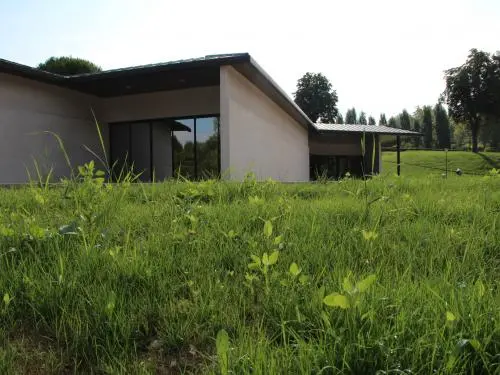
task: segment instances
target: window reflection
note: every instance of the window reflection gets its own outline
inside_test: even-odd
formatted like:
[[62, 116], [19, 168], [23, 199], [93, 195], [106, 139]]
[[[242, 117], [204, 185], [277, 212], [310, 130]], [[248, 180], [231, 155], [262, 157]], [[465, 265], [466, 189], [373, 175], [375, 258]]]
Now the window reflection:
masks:
[[196, 119], [196, 147], [197, 175], [198, 178], [216, 178], [219, 174], [219, 119], [216, 117], [209, 117], [205, 118], [200, 118]]
[[175, 177], [194, 178], [196, 177], [195, 165], [194, 134], [194, 119], [181, 119], [175, 121], [187, 127], [184, 129], [178, 130], [174, 130], [172, 140], [173, 144], [174, 174]]

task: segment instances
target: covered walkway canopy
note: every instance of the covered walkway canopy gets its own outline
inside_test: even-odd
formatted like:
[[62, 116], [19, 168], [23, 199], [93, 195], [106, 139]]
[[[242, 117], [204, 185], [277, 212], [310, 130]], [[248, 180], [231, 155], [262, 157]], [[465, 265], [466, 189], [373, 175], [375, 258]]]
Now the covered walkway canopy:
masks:
[[[367, 145], [370, 160], [372, 157], [372, 152], [375, 152], [376, 157], [380, 159], [380, 141], [385, 138], [395, 136], [397, 141], [397, 172], [399, 176], [401, 172], [400, 163], [401, 139], [400, 141], [400, 136], [409, 137], [423, 136], [421, 133], [411, 131], [398, 128], [394, 128], [386, 126], [376, 125], [346, 124], [338, 124], [316, 123], [315, 127], [319, 134], [319, 140], [323, 136], [335, 136], [334, 139], [349, 135], [353, 136], [357, 135], [360, 141], [363, 134], [369, 134], [374, 136], [377, 140], [375, 148], [370, 149], [370, 144]], [[312, 147], [317, 149], [315, 142], [310, 143]], [[337, 144], [337, 149], [341, 149]], [[312, 152], [314, 155], [315, 150], [313, 149]], [[316, 136], [312, 135], [310, 136], [313, 138]], [[361, 142], [357, 141], [359, 145]]]

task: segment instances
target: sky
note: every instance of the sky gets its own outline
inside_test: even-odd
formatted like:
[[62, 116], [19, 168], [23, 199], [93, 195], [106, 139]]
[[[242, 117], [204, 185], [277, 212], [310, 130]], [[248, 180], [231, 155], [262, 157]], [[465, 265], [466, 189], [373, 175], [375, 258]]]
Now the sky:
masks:
[[500, 49], [500, 0], [309, 0], [305, 1], [257, 0], [247, 1], [227, 0], [85, 0], [0, 0], [0, 58], [34, 66], [52, 56], [70, 55], [87, 59], [107, 69], [162, 62], [214, 54], [248, 52], [291, 97], [294, 93], [297, 80], [307, 72], [321, 72], [330, 80], [339, 97], [338, 107], [341, 113], [354, 106], [377, 118], [382, 111], [389, 117], [406, 109], [412, 113], [417, 106], [435, 104], [444, 87], [443, 70], [463, 64], [471, 47], [494, 53]]

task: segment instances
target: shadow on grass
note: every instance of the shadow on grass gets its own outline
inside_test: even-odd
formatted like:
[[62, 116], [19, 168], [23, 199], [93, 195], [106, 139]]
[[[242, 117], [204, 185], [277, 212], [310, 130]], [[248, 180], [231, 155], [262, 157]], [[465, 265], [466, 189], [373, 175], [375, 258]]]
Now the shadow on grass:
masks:
[[500, 162], [496, 161], [483, 153], [478, 153], [478, 155], [486, 161], [491, 168], [496, 168], [496, 169], [500, 168]]

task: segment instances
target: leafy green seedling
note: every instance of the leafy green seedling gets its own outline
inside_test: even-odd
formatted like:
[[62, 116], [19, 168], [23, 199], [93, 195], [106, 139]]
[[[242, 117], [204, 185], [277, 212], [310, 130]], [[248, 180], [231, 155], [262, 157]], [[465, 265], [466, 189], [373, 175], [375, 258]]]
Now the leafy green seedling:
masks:
[[268, 256], [267, 252], [263, 254], [262, 259], [255, 255], [251, 255], [252, 262], [247, 266], [251, 270], [259, 271], [264, 277], [265, 283], [265, 291], [268, 295], [270, 290], [269, 281], [269, 268], [277, 263], [279, 256], [279, 251], [275, 251]]
[[348, 297], [340, 294], [338, 293], [332, 293], [324, 298], [323, 300], [324, 304], [330, 307], [339, 307], [343, 309], [347, 309], [351, 307], [351, 304]]
[[301, 272], [301, 270], [295, 262], [290, 265], [289, 272], [293, 277], [297, 277]]
[[9, 305], [13, 298], [8, 294], [10, 293], [5, 293], [3, 297], [3, 301], [5, 306], [7, 307]]
[[333, 293], [323, 298], [323, 303], [326, 305], [332, 307], [339, 307], [343, 309], [346, 309], [357, 306], [360, 302], [361, 294], [365, 293], [369, 289], [376, 279], [376, 275], [372, 274], [354, 284], [351, 279], [351, 275], [350, 273], [343, 279], [343, 289], [346, 294]]
[[271, 221], [270, 220], [266, 220], [264, 224], [263, 232], [266, 237], [268, 238], [272, 235], [273, 231], [273, 226]]
[[227, 332], [223, 328], [217, 333], [216, 342], [216, 348], [219, 366], [220, 371], [222, 375], [227, 375], [229, 372], [229, 355], [228, 357], [230, 347], [229, 336]]
[[457, 317], [452, 312], [448, 311], [446, 313], [446, 318], [447, 322], [453, 322], [457, 320]]
[[368, 241], [372, 241], [376, 239], [377, 239], [378, 235], [379, 234], [374, 231], [368, 231], [362, 230], [362, 233], [364, 240]]

